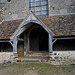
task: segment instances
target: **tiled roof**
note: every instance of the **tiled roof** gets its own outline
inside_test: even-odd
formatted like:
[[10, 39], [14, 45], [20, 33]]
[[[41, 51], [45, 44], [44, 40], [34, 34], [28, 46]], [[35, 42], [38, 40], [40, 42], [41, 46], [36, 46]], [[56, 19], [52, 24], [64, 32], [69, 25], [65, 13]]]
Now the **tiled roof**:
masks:
[[[74, 36], [75, 34], [75, 15], [67, 15], [63, 16], [54, 16], [42, 17], [38, 17], [39, 20], [43, 22], [41, 23], [45, 23], [43, 24], [51, 31], [53, 36]], [[6, 21], [1, 24], [0, 25], [0, 39], [10, 39], [10, 38], [13, 34], [18, 28], [20, 26], [24, 19], [20, 19], [22, 20], [7, 21]]]
[[52, 31], [54, 35], [52, 36], [74, 36], [75, 34], [75, 15], [66, 15], [64, 16], [53, 16], [43, 17], [39, 17], [42, 22], [46, 25], [48, 29]]
[[19, 26], [20, 24], [23, 20], [15, 20], [13, 21], [6, 21], [1, 24], [0, 25], [0, 39], [9, 39]]

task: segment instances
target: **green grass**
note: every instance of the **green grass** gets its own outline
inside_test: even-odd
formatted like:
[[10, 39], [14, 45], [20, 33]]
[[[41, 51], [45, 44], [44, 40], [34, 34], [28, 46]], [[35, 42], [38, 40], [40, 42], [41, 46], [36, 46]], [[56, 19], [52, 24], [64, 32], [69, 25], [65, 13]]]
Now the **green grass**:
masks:
[[48, 64], [36, 63], [20, 63], [16, 64], [6, 65], [1, 65], [0, 68], [11, 67], [26, 67], [24, 68], [35, 67], [44, 68], [48, 70], [50, 69], [51, 70], [59, 70], [59, 68], [54, 66], [52, 66]]
[[29, 68], [33, 69], [34, 67], [34, 71], [35, 69], [38, 73], [42, 74], [40, 73], [51, 72], [49, 71], [54, 72], [58, 73], [60, 70], [71, 72], [74, 70], [75, 70], [75, 66], [62, 66], [64, 67], [58, 66], [60, 67], [49, 65], [50, 64], [37, 63], [19, 63], [15, 64], [5, 65], [0, 65], [0, 70], [3, 69], [8, 68], [12, 68], [10, 67], [17, 68], [15, 67], [20, 68], [25, 68], [23, 69]]
[[75, 70], [75, 66], [67, 66], [62, 68], [66, 71], [73, 72], [71, 71]]
[[52, 66], [48, 64], [36, 63], [30, 63], [32, 64], [28, 63], [30, 64], [25, 64], [25, 67], [38, 67], [42, 69], [44, 68], [46, 70], [59, 70], [59, 68], [55, 66]]

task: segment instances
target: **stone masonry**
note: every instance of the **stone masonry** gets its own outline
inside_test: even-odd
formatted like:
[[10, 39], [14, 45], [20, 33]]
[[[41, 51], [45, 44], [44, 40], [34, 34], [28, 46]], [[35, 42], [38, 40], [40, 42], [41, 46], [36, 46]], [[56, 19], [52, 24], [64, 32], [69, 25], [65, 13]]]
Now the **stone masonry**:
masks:
[[[26, 15], [29, 11], [29, 0], [12, 0], [9, 2], [6, 0], [0, 0], [0, 6], [1, 8], [1, 3], [2, 4], [4, 4], [4, 6], [2, 8], [3, 10], [0, 9], [2, 12], [3, 11], [3, 17], [4, 15], [3, 19], [6, 20], [12, 20], [16, 19], [25, 18]], [[48, 0], [48, 4], [49, 16], [55, 15], [59, 15], [70, 14], [74, 14], [75, 12], [75, 0]]]
[[73, 51], [54, 51], [53, 53], [49, 53], [49, 63], [53, 65], [75, 65], [75, 52]]

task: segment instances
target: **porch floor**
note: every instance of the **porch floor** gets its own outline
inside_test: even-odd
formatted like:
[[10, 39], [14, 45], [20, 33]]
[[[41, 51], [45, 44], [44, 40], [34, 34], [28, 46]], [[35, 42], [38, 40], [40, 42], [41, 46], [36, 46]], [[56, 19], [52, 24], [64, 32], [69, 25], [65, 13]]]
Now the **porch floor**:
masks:
[[41, 51], [36, 51], [32, 52], [34, 51], [29, 51], [26, 55], [25, 57], [48, 57], [49, 56], [49, 52], [43, 51], [39, 52]]

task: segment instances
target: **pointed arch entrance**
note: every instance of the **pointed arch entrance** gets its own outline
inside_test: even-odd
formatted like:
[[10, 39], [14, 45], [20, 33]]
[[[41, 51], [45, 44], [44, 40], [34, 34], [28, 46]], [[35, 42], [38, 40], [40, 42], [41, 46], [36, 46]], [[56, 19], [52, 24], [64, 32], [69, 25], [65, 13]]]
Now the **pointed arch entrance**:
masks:
[[30, 32], [29, 39], [29, 45], [30, 49], [29, 47], [30, 51], [48, 51], [48, 45], [49, 47], [48, 42], [48, 34], [43, 28], [37, 27], [39, 28], [35, 28]]
[[[23, 44], [23, 48], [24, 46], [23, 50], [20, 51], [20, 48], [18, 48], [17, 52], [18, 50], [18, 55], [22, 56], [20, 55], [24, 56], [22, 55], [28, 55], [26, 54], [31, 53], [35, 51], [41, 52], [45, 52], [43, 53], [48, 52], [46, 53], [51, 52], [52, 52], [52, 38], [46, 27], [43, 27], [45, 26], [38, 23], [34, 22], [28, 22], [20, 28], [17, 34], [18, 43], [20, 41], [21, 41], [25, 42]], [[20, 52], [23, 51], [22, 53]]]
[[[27, 53], [38, 52], [36, 51], [41, 52], [48, 52], [46, 53], [51, 52], [52, 52], [52, 38], [49, 32], [48, 33], [48, 29], [45, 27], [43, 27], [45, 26], [36, 22], [27, 22], [26, 24], [22, 26], [22, 27], [18, 33], [17, 36], [20, 36], [18, 38], [20, 39], [18, 40], [24, 41], [23, 47], [24, 45], [24, 51], [22, 53], [24, 52], [24, 56], [25, 55], [29, 54]], [[18, 51], [19, 53], [17, 54], [21, 54], [19, 49]], [[21, 36], [23, 37], [20, 37]]]
[[[39, 33], [40, 35], [37, 35], [40, 36], [42, 39], [41, 40], [40, 39], [38, 41], [41, 41], [41, 43], [38, 43], [39, 48], [37, 48], [38, 51], [46, 50], [45, 51], [47, 50], [48, 51], [49, 50], [49, 52], [53, 52], [53, 47], [52, 47], [52, 39], [53, 39], [52, 35], [49, 29], [48, 29], [48, 27], [41, 21], [40, 18], [35, 15], [33, 12], [31, 12], [26, 16], [26, 18], [22, 21], [16, 31], [14, 32], [14, 35], [13, 35], [10, 37], [12, 39], [12, 42], [10, 41], [11, 45], [13, 46], [13, 52], [16, 52], [17, 53], [18, 50], [17, 50], [17, 44], [18, 44], [18, 41], [23, 41], [25, 43], [23, 44], [24, 45], [24, 54], [26, 55], [29, 50], [33, 50], [33, 49], [31, 49], [32, 46], [30, 47], [30, 44], [33, 44], [33, 43], [29, 43], [30, 41], [29, 41], [30, 38], [29, 38], [29, 34], [30, 34], [31, 30], [30, 26], [32, 26], [32, 29], [33, 27], [36, 28], [36, 27], [33, 26], [35, 24], [35, 26], [39, 25], [38, 26], [41, 26], [41, 28], [43, 28], [43, 30], [42, 29], [40, 30], [39, 28], [38, 30], [33, 30], [34, 32], [32, 33], [32, 36], [35, 31], [38, 31], [39, 30], [40, 32]], [[20, 37], [23, 34], [23, 37], [22, 38]], [[47, 35], [47, 37], [45, 38], [45, 35]], [[46, 39], [44, 40], [44, 38]], [[47, 41], [46, 43], [45, 41]], [[29, 30], [30, 27], [30, 30]], [[35, 37], [36, 35], [33, 38]], [[48, 33], [46, 34], [46, 33]], [[34, 42], [32, 41], [32, 42]], [[44, 32], [45, 31], [45, 32]], [[38, 33], [38, 32], [37, 33]], [[41, 34], [40, 34], [41, 33]], [[43, 34], [44, 33], [44, 34]], [[43, 35], [42, 34], [43, 34]], [[44, 41], [43, 40], [44, 40]], [[44, 44], [44, 45], [43, 45]], [[20, 51], [19, 51], [20, 52]]]

